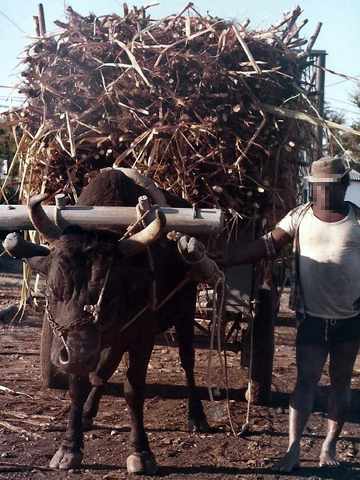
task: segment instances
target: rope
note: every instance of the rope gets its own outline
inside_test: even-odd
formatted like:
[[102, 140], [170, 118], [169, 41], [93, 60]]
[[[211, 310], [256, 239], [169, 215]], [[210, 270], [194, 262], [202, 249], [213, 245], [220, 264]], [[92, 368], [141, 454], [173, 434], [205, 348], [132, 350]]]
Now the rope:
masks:
[[119, 241], [126, 239], [130, 236], [133, 230], [140, 224], [142, 224], [149, 211], [145, 211], [137, 220], [126, 229], [126, 231]]
[[207, 374], [208, 380], [208, 390], [210, 401], [214, 401], [213, 393], [211, 385], [211, 379], [212, 353], [214, 349], [215, 335], [216, 328], [218, 316], [217, 307], [217, 289], [221, 278], [219, 278], [216, 283], [214, 287], [213, 306], [212, 322], [211, 326], [210, 347], [208, 359], [208, 370]]
[[149, 307], [150, 305], [149, 303], [146, 305], [138, 312], [121, 328], [119, 333], [121, 333], [124, 331], [134, 323]]
[[[111, 260], [107, 270], [105, 279], [101, 290], [99, 296], [98, 300], [95, 306], [89, 306], [92, 307], [92, 312], [91, 312], [94, 318], [94, 322], [95, 324], [98, 322], [99, 318], [100, 311], [101, 305], [106, 287], [107, 285], [111, 270], [112, 261], [112, 257]], [[85, 306], [84, 309], [85, 311]]]
[[[225, 297], [225, 274], [218, 268], [214, 262], [210, 260], [213, 264], [213, 269], [207, 268], [201, 273], [206, 275], [206, 283], [213, 286], [213, 302], [211, 328], [210, 341], [207, 371], [207, 387], [210, 401], [214, 401], [212, 382], [212, 364], [213, 352], [216, 346], [220, 367], [225, 379], [225, 383], [227, 412], [231, 430], [234, 436], [237, 436], [233, 423], [230, 409], [229, 392], [229, 383], [226, 352], [224, 352], [224, 361], [222, 355], [223, 350], [222, 345], [222, 332]], [[185, 255], [178, 242], [177, 246], [184, 262], [189, 265], [195, 266], [200, 264], [205, 261], [206, 254], [205, 250], [201, 252], [200, 258], [196, 260], [188, 260]], [[191, 271], [189, 273], [190, 276], [195, 273], [195, 278], [199, 279], [195, 268], [195, 272]]]
[[212, 353], [215, 348], [215, 335], [216, 337], [217, 351], [221, 369], [224, 375], [225, 381], [226, 403], [226, 408], [231, 430], [234, 436], [238, 436], [232, 419], [230, 407], [228, 369], [226, 352], [224, 349], [224, 360], [223, 362], [222, 354], [223, 350], [221, 341], [222, 339], [221, 331], [223, 314], [225, 299], [225, 276], [222, 271], [220, 277], [217, 271], [216, 273], [218, 276], [214, 286], [213, 310], [211, 330], [210, 345], [208, 360], [208, 367], [207, 371], [208, 383], [208, 390], [210, 401], [214, 402], [213, 391], [213, 387], [211, 386], [212, 370]]
[[146, 305], [138, 312], [121, 328], [119, 333], [122, 333], [124, 331], [134, 323], [146, 310], [150, 309], [155, 312], [157, 311], [173, 297], [177, 291], [181, 289], [189, 280], [187, 276], [158, 304], [153, 308], [152, 307], [152, 302], [150, 302]]
[[243, 436], [249, 431], [250, 423], [250, 418], [252, 399], [252, 381], [253, 361], [254, 339], [254, 305], [255, 301], [253, 299], [250, 303], [249, 314], [250, 312], [250, 358], [248, 380], [248, 387], [247, 410], [245, 422], [242, 426], [240, 431], [239, 436]]
[[175, 295], [175, 293], [181, 289], [190, 279], [189, 277], [185, 277], [161, 302], [155, 307], [154, 311], [157, 311]]
[[205, 248], [203, 251], [200, 258], [196, 260], [188, 260], [182, 251], [180, 247], [178, 241], [177, 243], [177, 248], [179, 252], [184, 263], [188, 265], [192, 265], [200, 264], [204, 259], [206, 255], [206, 253]]
[[[146, 249], [147, 257], [150, 270], [152, 275], [151, 290], [151, 295], [152, 301], [151, 308], [154, 312], [157, 302], [157, 285], [155, 275], [155, 262], [151, 250], [150, 246], [147, 246]], [[150, 207], [143, 209], [140, 203], [140, 197], [139, 202], [136, 208], [138, 216], [145, 217], [148, 212], [150, 211]], [[147, 226], [145, 220], [142, 220], [142, 225], [144, 228]]]
[[[232, 432], [234, 436], [238, 436], [233, 423], [230, 407], [229, 388], [228, 368], [227, 363], [227, 356], [226, 349], [224, 349], [224, 364], [221, 362], [221, 367], [224, 373], [225, 381], [226, 402], [226, 406], [230, 427]], [[220, 306], [220, 312], [223, 312], [225, 297], [225, 275], [222, 282], [220, 285], [221, 289]], [[218, 351], [221, 359], [221, 342], [220, 344], [221, 338], [221, 325], [219, 321], [218, 334]]]

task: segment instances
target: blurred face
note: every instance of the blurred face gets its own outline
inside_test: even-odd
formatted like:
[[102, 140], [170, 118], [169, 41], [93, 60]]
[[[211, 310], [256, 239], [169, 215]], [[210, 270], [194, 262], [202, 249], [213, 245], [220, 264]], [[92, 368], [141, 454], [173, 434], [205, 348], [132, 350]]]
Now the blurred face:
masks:
[[344, 182], [336, 182], [332, 183], [312, 183], [312, 199], [315, 205], [322, 210], [332, 210], [341, 207], [343, 204], [347, 186]]

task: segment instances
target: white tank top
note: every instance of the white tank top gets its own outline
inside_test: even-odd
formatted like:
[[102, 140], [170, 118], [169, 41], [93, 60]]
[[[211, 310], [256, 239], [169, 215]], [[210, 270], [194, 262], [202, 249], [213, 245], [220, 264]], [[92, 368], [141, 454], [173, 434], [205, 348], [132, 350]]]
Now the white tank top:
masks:
[[[299, 239], [300, 251], [299, 262], [300, 280], [305, 302], [306, 312], [311, 315], [323, 318], [336, 319], [342, 319], [354, 317], [360, 312], [360, 226], [355, 214], [353, 207], [349, 206], [349, 213], [345, 218], [337, 222], [323, 222], [315, 216], [310, 207], [303, 216], [299, 229]], [[294, 238], [298, 217], [296, 209], [289, 213], [276, 225]], [[304, 309], [300, 307], [300, 311]]]

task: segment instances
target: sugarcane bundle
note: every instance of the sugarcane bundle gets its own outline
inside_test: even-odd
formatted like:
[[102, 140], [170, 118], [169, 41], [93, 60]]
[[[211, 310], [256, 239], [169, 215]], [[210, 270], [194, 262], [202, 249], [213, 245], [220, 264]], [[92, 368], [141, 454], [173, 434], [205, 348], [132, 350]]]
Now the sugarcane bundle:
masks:
[[315, 38], [308, 42], [299, 37], [299, 31], [305, 23], [297, 24], [301, 11], [298, 7], [277, 25], [261, 31], [252, 31], [247, 24], [238, 25], [216, 17], [201, 16], [190, 3], [181, 13], [154, 21], [145, 8], [129, 10], [125, 4], [123, 15], [81, 16], [68, 6], [66, 22], [57, 21], [58, 32], [37, 38], [26, 50], [20, 90], [27, 98], [23, 108], [9, 113], [8, 120], [15, 128], [18, 151], [16, 157], [20, 162], [21, 196], [24, 201], [32, 194], [45, 191], [52, 195], [64, 190], [74, 202], [81, 189], [99, 169], [110, 166], [132, 167], [149, 176], [161, 187], [182, 196], [196, 206], [208, 208], [220, 207], [235, 219], [264, 218], [271, 224], [295, 203], [299, 156], [312, 144], [312, 129], [294, 119], [281, 118], [271, 110], [280, 107], [305, 112], [312, 109], [301, 85], [301, 73]]

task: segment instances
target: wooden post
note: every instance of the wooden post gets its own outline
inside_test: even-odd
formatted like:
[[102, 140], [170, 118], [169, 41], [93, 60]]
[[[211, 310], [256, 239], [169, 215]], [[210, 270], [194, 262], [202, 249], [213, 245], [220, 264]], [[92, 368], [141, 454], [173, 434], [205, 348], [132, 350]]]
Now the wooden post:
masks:
[[39, 17], [37, 16], [33, 16], [33, 20], [34, 20], [36, 36], [39, 37], [40, 37], [40, 28]]
[[[276, 289], [273, 284], [272, 270], [270, 264], [263, 264], [258, 266], [255, 284], [255, 301], [254, 318], [249, 330], [247, 341], [250, 345], [249, 351], [248, 366], [250, 367], [251, 381], [251, 392], [250, 389], [250, 383], [246, 395], [247, 400], [250, 393], [252, 403], [258, 405], [270, 403], [271, 397], [272, 375], [274, 351], [274, 328], [276, 312], [275, 308], [277, 304], [277, 294]], [[251, 337], [253, 342], [251, 353]]]
[[38, 14], [40, 30], [40, 36], [44, 36], [46, 33], [46, 28], [45, 19], [44, 8], [42, 3], [41, 2], [38, 6]]
[[61, 193], [56, 195], [55, 196], [55, 204], [57, 208], [62, 208], [66, 206], [67, 202], [67, 198], [65, 194]]
[[[318, 110], [322, 119], [324, 116], [324, 109], [325, 101], [324, 103], [325, 93], [325, 76], [326, 56], [326, 52], [322, 51], [317, 52], [316, 67], [316, 87], [318, 98]], [[318, 148], [317, 159], [322, 157], [323, 151], [323, 126], [317, 126], [318, 144]]]
[[253, 341], [253, 351], [251, 383], [251, 399], [254, 404], [268, 404], [271, 398], [272, 371], [273, 367], [274, 343], [274, 305], [273, 290], [260, 288], [258, 292], [255, 310]]
[[143, 214], [151, 209], [151, 205], [149, 199], [146, 195], [143, 195], [138, 198], [138, 205], [140, 209], [142, 214]]

